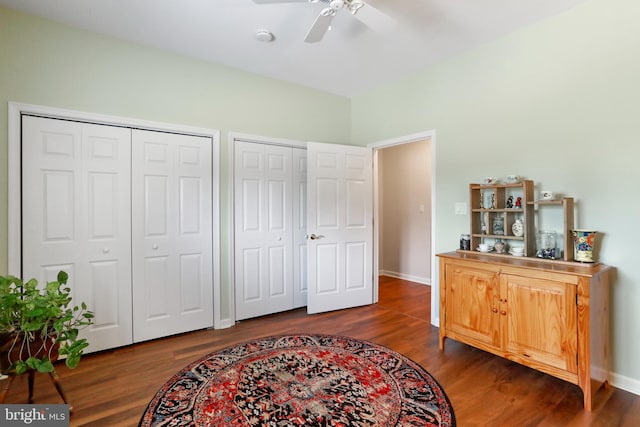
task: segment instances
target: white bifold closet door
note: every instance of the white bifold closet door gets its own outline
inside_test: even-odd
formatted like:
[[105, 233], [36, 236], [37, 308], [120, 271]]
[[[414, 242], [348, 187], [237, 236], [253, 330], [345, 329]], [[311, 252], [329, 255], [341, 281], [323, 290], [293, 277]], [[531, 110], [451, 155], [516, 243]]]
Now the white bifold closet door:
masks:
[[212, 247], [211, 138], [139, 130], [132, 130], [132, 235], [133, 269], [134, 341], [140, 341], [213, 326], [212, 267]]
[[235, 257], [235, 286], [236, 316], [238, 320], [265, 315], [306, 305], [306, 150], [291, 147], [235, 141], [234, 164]]
[[212, 245], [211, 138], [132, 129], [125, 127], [82, 123], [68, 120], [22, 116], [22, 275], [26, 278], [36, 277], [40, 282], [55, 280], [59, 269], [68, 272], [74, 303], [85, 302], [95, 314], [95, 323], [80, 333], [89, 340], [88, 353], [169, 335], [213, 326]]
[[90, 341], [89, 351], [96, 351], [132, 343], [130, 187], [130, 129], [27, 116], [22, 117], [22, 271], [24, 279], [35, 278], [41, 283], [56, 280], [57, 272], [64, 269], [69, 275], [69, 283], [74, 303], [86, 302], [95, 315], [94, 324], [80, 332]]

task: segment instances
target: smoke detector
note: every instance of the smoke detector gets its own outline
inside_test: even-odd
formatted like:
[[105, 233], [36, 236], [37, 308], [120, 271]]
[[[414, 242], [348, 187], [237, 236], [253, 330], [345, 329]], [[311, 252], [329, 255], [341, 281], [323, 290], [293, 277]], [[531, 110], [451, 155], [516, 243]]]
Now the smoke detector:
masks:
[[260, 30], [256, 32], [255, 36], [258, 41], [265, 42], [272, 42], [275, 38], [273, 34], [269, 31], [265, 30]]

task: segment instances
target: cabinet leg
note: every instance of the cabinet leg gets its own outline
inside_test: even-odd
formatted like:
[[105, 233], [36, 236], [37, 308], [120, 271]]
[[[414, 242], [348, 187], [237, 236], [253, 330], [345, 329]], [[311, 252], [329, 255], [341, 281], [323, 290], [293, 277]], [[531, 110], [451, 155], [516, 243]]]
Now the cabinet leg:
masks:
[[587, 393], [587, 390], [583, 390], [584, 398], [584, 409], [589, 412], [593, 411], [592, 410], [592, 401], [591, 390], [589, 389]]
[[582, 389], [584, 397], [584, 407], [586, 411], [592, 411], [594, 406], [597, 393], [603, 389], [609, 389], [610, 385], [608, 379], [603, 381], [591, 381], [586, 385]]

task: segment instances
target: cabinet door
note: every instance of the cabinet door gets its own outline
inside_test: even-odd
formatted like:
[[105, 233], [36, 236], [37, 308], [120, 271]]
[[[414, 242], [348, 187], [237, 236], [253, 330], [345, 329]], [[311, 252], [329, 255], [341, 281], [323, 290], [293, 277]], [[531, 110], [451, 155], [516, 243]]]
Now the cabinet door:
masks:
[[575, 286], [568, 283], [502, 274], [501, 293], [503, 297], [501, 307], [503, 346], [506, 351], [520, 355], [532, 361], [559, 368], [573, 373], [577, 372], [576, 297]]
[[452, 333], [462, 335], [483, 344], [495, 347], [499, 346], [499, 317], [498, 313], [499, 277], [498, 272], [493, 270], [479, 267], [454, 264], [447, 264], [445, 273], [446, 277], [446, 330]]

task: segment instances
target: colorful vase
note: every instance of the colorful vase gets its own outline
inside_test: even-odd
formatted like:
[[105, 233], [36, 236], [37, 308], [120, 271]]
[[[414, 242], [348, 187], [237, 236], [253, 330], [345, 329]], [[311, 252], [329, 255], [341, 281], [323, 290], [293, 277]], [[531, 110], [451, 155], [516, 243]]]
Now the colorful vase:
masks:
[[594, 262], [593, 254], [596, 231], [580, 229], [575, 230], [571, 230], [574, 241], [574, 260], [580, 262], [590, 263]]

